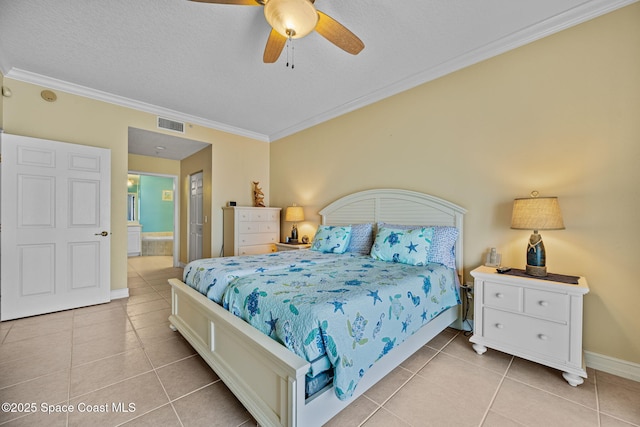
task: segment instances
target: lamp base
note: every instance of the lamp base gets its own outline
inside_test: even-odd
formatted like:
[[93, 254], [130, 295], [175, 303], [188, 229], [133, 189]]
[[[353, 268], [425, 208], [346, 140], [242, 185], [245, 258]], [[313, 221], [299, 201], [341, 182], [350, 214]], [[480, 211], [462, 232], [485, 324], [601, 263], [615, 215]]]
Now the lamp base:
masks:
[[547, 271], [546, 266], [540, 266], [526, 265], [526, 271], [525, 269], [526, 274], [533, 276], [539, 277], [543, 277], [547, 276]]

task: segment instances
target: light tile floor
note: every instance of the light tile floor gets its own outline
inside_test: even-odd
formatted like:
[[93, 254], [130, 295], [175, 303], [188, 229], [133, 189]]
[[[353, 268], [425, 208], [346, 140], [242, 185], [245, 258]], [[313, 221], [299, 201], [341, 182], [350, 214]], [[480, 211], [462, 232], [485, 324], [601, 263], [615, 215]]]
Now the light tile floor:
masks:
[[[106, 304], [0, 323], [0, 402], [15, 403], [13, 409], [35, 409], [34, 413], [0, 411], [0, 425], [47, 426], [253, 426], [256, 422], [180, 335], [169, 330], [170, 292], [167, 278], [180, 276], [183, 271], [171, 267], [171, 257], [138, 257], [129, 259], [129, 298]], [[640, 426], [640, 383], [592, 370], [584, 384], [576, 388], [570, 387], [555, 370], [491, 350], [481, 356], [476, 355], [463, 333], [448, 328], [329, 422], [328, 426], [564, 426]], [[65, 411], [65, 405], [72, 405], [74, 412]]]

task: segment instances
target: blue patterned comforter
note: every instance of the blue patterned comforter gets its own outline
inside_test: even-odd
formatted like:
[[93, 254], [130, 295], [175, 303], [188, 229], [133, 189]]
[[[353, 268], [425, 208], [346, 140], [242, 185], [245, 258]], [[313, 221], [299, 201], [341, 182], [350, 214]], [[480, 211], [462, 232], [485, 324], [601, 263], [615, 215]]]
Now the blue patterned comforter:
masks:
[[342, 400], [349, 398], [353, 393], [359, 380], [374, 363], [443, 310], [460, 303], [455, 271], [439, 264], [430, 264], [420, 267], [374, 260], [367, 256], [340, 255], [324, 262], [299, 262], [284, 268], [275, 268], [240, 276], [232, 280], [224, 293], [223, 306], [308, 361], [314, 361], [326, 357], [334, 368], [334, 383], [336, 394]]
[[259, 255], [201, 259], [193, 261], [186, 266], [183, 273], [183, 282], [219, 304], [222, 304], [222, 297], [227, 286], [234, 279], [252, 274], [299, 267], [329, 262], [342, 255], [330, 254], [306, 250], [295, 250]]

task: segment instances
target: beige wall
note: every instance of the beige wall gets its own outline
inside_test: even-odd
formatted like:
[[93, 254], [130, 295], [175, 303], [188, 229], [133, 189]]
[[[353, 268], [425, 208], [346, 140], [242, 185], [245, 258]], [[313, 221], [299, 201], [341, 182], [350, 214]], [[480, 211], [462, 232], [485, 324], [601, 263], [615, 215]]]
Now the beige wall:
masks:
[[170, 175], [180, 176], [180, 161], [176, 160], [154, 157], [132, 154], [128, 154], [128, 171], [143, 172], [155, 174]]
[[[2, 122], [7, 133], [80, 144], [111, 149], [112, 168], [111, 173], [111, 218], [112, 222], [111, 269], [111, 289], [125, 288], [127, 283], [127, 241], [126, 204], [128, 160], [128, 128], [133, 127], [157, 132], [155, 115], [150, 114], [119, 106], [57, 91], [58, 99], [54, 104], [41, 100], [40, 93], [45, 88], [4, 77], [3, 83], [11, 88], [13, 95], [9, 98], [3, 98]], [[268, 189], [269, 167], [269, 144], [194, 125], [188, 124], [184, 137], [212, 144], [214, 155], [213, 167], [218, 169], [213, 172], [212, 189], [213, 198], [212, 207], [221, 213], [212, 217], [212, 239], [219, 249], [222, 243], [222, 222], [221, 209], [223, 200], [234, 198], [241, 202], [249, 203], [251, 199], [251, 180], [261, 180]], [[166, 165], [151, 164], [133, 156], [134, 167], [139, 168], [142, 161], [149, 172], [156, 168], [163, 169]]]
[[[271, 144], [271, 202], [277, 207], [296, 202], [306, 207], [307, 222], [300, 226], [302, 234], [313, 234], [318, 210], [333, 200], [355, 191], [380, 187], [404, 188], [434, 194], [469, 209], [465, 221], [465, 271], [469, 271], [481, 263], [483, 252], [495, 245], [503, 254], [504, 264], [524, 268], [526, 243], [530, 232], [510, 229], [510, 212], [514, 197], [526, 197], [534, 188], [544, 195], [559, 196], [567, 230], [544, 232], [549, 271], [587, 276], [591, 291], [585, 298], [585, 350], [640, 364], [640, 317], [636, 313], [640, 292], [634, 268], [640, 254], [637, 238], [640, 234], [640, 54], [640, 4], [635, 4], [325, 123]], [[288, 166], [300, 161], [302, 167], [294, 171]]]
[[265, 203], [268, 207], [271, 202], [271, 187], [269, 183], [269, 172], [270, 144], [241, 137], [230, 136], [228, 143], [222, 144], [214, 143], [212, 148], [213, 152], [212, 183], [213, 183], [212, 200], [212, 255], [218, 257], [222, 248], [222, 226], [223, 214], [222, 207], [226, 205], [228, 201], [236, 201], [238, 206], [253, 206], [253, 190], [252, 181], [258, 181], [265, 195]]

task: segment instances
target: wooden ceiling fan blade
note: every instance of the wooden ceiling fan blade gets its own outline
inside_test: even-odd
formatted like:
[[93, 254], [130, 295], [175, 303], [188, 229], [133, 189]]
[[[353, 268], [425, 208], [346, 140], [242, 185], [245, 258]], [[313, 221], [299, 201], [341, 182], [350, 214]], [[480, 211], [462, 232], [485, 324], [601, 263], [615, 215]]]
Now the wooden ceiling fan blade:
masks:
[[191, 0], [189, 1], [197, 2], [217, 4], [241, 5], [254, 6], [259, 6], [263, 4], [263, 3], [257, 0]]
[[319, 20], [315, 30], [332, 43], [350, 54], [357, 55], [364, 47], [364, 43], [353, 33], [337, 21], [324, 13], [317, 10], [319, 16]]
[[285, 46], [287, 38], [283, 36], [279, 33], [273, 29], [272, 29], [266, 44], [263, 56], [263, 63], [272, 63], [276, 62]]

